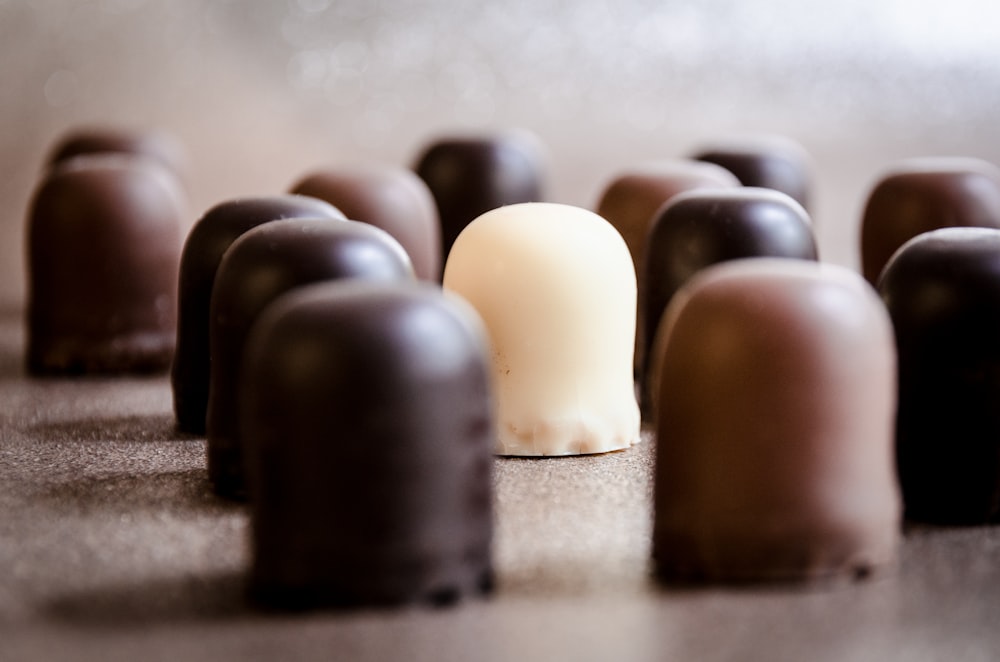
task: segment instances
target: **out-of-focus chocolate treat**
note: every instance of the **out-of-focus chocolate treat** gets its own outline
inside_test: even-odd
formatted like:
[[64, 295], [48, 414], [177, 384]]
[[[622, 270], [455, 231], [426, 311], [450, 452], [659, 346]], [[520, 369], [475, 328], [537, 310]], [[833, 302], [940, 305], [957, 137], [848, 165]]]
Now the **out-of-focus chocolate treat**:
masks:
[[35, 374], [70, 374], [154, 372], [168, 368], [175, 346], [177, 275], [186, 198], [173, 174], [152, 160], [117, 154], [82, 156], [51, 168], [36, 191], [31, 205], [28, 232], [28, 371]]
[[68, 132], [56, 145], [48, 157], [48, 163], [50, 167], [68, 159], [83, 155], [103, 153], [123, 153], [154, 159], [182, 179], [187, 169], [187, 160], [185, 150], [179, 141], [172, 135], [161, 131], [151, 130], [130, 130], [118, 128], [110, 128], [90, 127]]
[[249, 341], [241, 407], [252, 512], [252, 592], [261, 603], [281, 607], [364, 606], [426, 602], [441, 604], [490, 591], [492, 584], [491, 554], [494, 427], [489, 378], [489, 352], [480, 321], [467, 305], [429, 285], [404, 286], [353, 282], [309, 286], [284, 296], [264, 312]]
[[759, 258], [727, 262], [705, 269], [680, 290], [669, 307], [657, 340], [659, 365], [653, 547], [657, 573], [665, 582], [777, 582], [865, 576], [894, 561], [900, 535], [901, 503], [893, 459], [893, 428], [896, 399], [896, 364], [891, 322], [875, 292], [859, 275], [845, 268], [799, 260]]
[[636, 266], [642, 265], [645, 244], [650, 226], [658, 210], [674, 196], [689, 190], [731, 188], [740, 186], [740, 181], [730, 172], [718, 165], [690, 160], [664, 160], [641, 165], [617, 175], [603, 191], [597, 205], [597, 213], [612, 223], [624, 238]]
[[894, 325], [899, 355], [899, 404], [897, 424], [897, 460], [906, 514], [908, 519], [951, 524], [975, 524], [1000, 520], [1000, 286], [1000, 230], [977, 228], [947, 228], [919, 235], [907, 243], [889, 260], [878, 285]]
[[883, 268], [895, 251], [907, 241], [921, 233], [947, 227], [979, 227], [1000, 228], [1000, 168], [980, 159], [939, 157], [904, 161], [881, 178], [869, 195], [862, 219], [860, 248], [863, 273], [870, 283], [875, 284]]
[[[690, 190], [735, 188], [740, 186], [740, 182], [732, 173], [718, 165], [690, 160], [665, 160], [645, 164], [621, 173], [604, 189], [597, 206], [597, 213], [609, 221], [623, 237], [631, 255], [638, 276], [644, 262], [645, 248], [651, 225], [659, 210], [676, 195]], [[643, 348], [648, 342], [644, 339], [645, 279], [638, 279], [638, 322], [634, 354], [636, 378], [641, 376]]]
[[218, 494], [233, 498], [245, 497], [242, 446], [238, 423], [238, 396], [246, 338], [261, 311], [276, 298], [294, 288], [326, 280], [357, 279], [380, 281], [409, 281], [414, 278], [411, 263], [404, 249], [386, 232], [368, 224], [334, 219], [289, 219], [265, 223], [246, 232], [232, 243], [219, 265], [211, 297], [209, 329], [211, 362], [207, 419], [207, 454], [209, 478]]
[[744, 186], [768, 188], [783, 192], [791, 197], [804, 207], [808, 209], [811, 177], [811, 160], [803, 147], [791, 139], [781, 136], [746, 136], [703, 145], [692, 158], [724, 167], [735, 175]]
[[205, 433], [210, 373], [209, 330], [209, 312], [211, 296], [217, 270], [225, 252], [235, 240], [245, 232], [266, 222], [289, 218], [346, 219], [342, 213], [327, 203], [311, 197], [296, 195], [271, 196], [236, 199], [220, 203], [208, 210], [192, 229], [184, 245], [180, 266], [178, 318], [176, 348], [172, 369], [172, 387], [175, 413], [179, 430], [199, 435]]
[[501, 206], [519, 203], [541, 201], [543, 197], [544, 159], [541, 144], [534, 135], [523, 131], [511, 131], [489, 136], [443, 138], [430, 145], [419, 157], [415, 167], [416, 173], [426, 182], [436, 201], [441, 225], [442, 255], [445, 260], [458, 234], [473, 220], [485, 212]]
[[[697, 272], [713, 264], [734, 259], [756, 257], [780, 257], [817, 260], [817, 250], [809, 216], [802, 206], [785, 194], [770, 189], [745, 187], [732, 189], [689, 191], [676, 196], [656, 215], [649, 233], [643, 267], [645, 343], [641, 350], [644, 357], [648, 355], [663, 312], [678, 289]], [[643, 392], [648, 395], [648, 383]]]
[[527, 203], [491, 210], [471, 223], [457, 240], [445, 268], [444, 287], [467, 299], [483, 318], [491, 338], [498, 411], [497, 453], [508, 455], [570, 455], [621, 450], [639, 441], [640, 421], [631, 372], [636, 310], [636, 278], [626, 245], [612, 226], [593, 212], [563, 204]]
[[322, 170], [310, 174], [292, 187], [292, 192], [311, 196], [330, 202], [343, 212], [349, 219], [375, 225], [392, 235], [408, 252], [418, 278], [436, 282], [440, 281], [442, 264], [441, 255], [440, 223], [434, 199], [426, 184], [409, 169], [370, 166]]

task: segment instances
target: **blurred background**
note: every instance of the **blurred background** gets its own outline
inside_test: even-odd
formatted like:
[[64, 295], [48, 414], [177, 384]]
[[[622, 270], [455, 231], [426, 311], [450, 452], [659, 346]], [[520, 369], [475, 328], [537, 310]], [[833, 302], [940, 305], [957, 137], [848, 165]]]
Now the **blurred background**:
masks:
[[177, 135], [190, 155], [191, 222], [214, 203], [233, 196], [282, 192], [308, 170], [330, 163], [378, 162], [410, 166], [421, 148], [440, 134], [522, 126], [537, 133], [549, 149], [548, 199], [593, 207], [604, 184], [622, 168], [650, 159], [685, 156], [707, 140], [748, 133], [782, 133], [802, 143], [815, 160], [813, 210], [824, 260], [857, 265], [856, 230], [865, 195], [879, 173], [896, 159], [935, 154], [977, 156], [1000, 164], [1000, 5], [990, 0], [757, 0], [516, 0], [500, 3], [423, 0], [0, 0], [0, 304], [15, 307], [24, 304], [24, 218], [46, 154], [65, 130], [81, 126], [159, 127]]

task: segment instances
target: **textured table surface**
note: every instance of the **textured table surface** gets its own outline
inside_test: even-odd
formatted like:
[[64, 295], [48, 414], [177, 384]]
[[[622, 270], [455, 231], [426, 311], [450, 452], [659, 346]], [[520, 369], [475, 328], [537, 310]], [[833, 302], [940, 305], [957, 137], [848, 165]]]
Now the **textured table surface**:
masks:
[[213, 497], [205, 481], [203, 440], [174, 433], [166, 378], [53, 380], [28, 379], [20, 368], [23, 338], [19, 314], [7, 313], [0, 328], [0, 660], [101, 659], [239, 660], [328, 658], [349, 660], [908, 660], [996, 660], [1000, 650], [1000, 527], [910, 529], [906, 534], [897, 569], [870, 581], [814, 587], [659, 589], [648, 577], [652, 440], [630, 450], [603, 456], [539, 460], [500, 459], [496, 464], [498, 590], [491, 600], [464, 602], [454, 607], [270, 615], [249, 609], [242, 598], [248, 519], [244, 508]]

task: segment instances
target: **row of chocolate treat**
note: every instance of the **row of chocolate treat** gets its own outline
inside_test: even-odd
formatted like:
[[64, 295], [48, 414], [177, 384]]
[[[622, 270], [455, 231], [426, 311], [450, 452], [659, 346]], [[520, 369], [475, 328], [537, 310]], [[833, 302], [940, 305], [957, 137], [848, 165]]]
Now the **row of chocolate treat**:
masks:
[[445, 602], [492, 586], [492, 456], [589, 454], [624, 449], [639, 441], [640, 405], [657, 430], [653, 550], [658, 575], [672, 581], [777, 581], [864, 575], [892, 563], [899, 543], [903, 505], [912, 520], [981, 524], [1000, 517], [1000, 362], [1000, 172], [979, 160], [931, 160], [903, 164], [874, 185], [862, 223], [862, 259], [869, 282], [849, 269], [820, 263], [808, 212], [809, 158], [796, 144], [778, 138], [719, 144], [691, 159], [647, 164], [613, 178], [593, 211], [541, 201], [543, 168], [539, 142], [524, 132], [441, 140], [424, 151], [414, 169], [345, 166], [311, 173], [284, 194], [225, 201], [206, 211], [180, 247], [185, 207], [175, 148], [163, 137], [90, 132], [70, 137], [57, 149], [33, 201], [29, 221], [28, 369], [36, 375], [164, 370], [172, 359], [172, 387], [179, 430], [206, 436], [209, 477], [217, 494], [251, 500], [254, 593], [267, 604], [305, 605]]

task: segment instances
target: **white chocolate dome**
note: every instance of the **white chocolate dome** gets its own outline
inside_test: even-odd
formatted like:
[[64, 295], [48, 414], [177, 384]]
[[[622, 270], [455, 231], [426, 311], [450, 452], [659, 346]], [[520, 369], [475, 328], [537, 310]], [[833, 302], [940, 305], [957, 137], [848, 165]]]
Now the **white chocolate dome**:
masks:
[[602, 217], [579, 207], [549, 203], [525, 203], [493, 209], [476, 219], [458, 236], [444, 270], [444, 287], [467, 299], [483, 318], [491, 339], [499, 424], [497, 452], [504, 455], [564, 455], [607, 452], [628, 447], [639, 440], [640, 417], [634, 389], [632, 368], [636, 313], [636, 277], [630, 254], [619, 232]]

